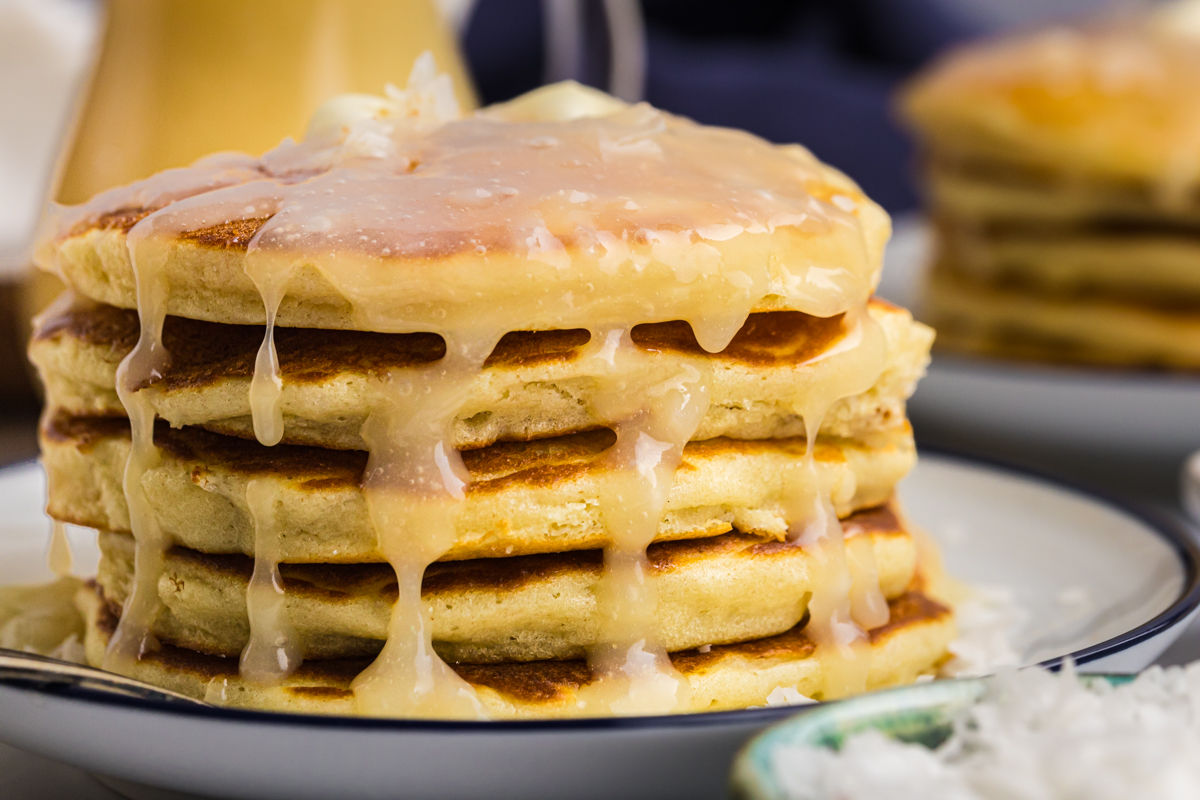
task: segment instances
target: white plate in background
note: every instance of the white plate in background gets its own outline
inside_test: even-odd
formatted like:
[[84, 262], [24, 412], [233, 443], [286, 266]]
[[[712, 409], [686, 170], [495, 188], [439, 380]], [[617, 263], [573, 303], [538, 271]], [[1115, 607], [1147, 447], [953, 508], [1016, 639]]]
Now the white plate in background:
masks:
[[[314, 800], [332, 797], [548, 800], [602, 798], [724, 798], [727, 772], [736, 749], [754, 733], [796, 711], [788, 707], [669, 717], [548, 722], [445, 723], [333, 718], [202, 708], [176, 708], [144, 701], [118, 700], [82, 691], [0, 684], [0, 741], [122, 782], [129, 795], [147, 798], [170, 796], [152, 787], [213, 797]], [[1138, 670], [1149, 664], [1177, 637], [1200, 604], [1196, 548], [1185, 529], [1165, 518], [1143, 517], [1092, 496], [1010, 471], [960, 459], [928, 454], [900, 490], [911, 518], [941, 542], [948, 568], [964, 581], [1008, 587], [1032, 620], [1016, 641], [1027, 660], [1055, 659], [1070, 653], [1092, 670]], [[41, 515], [43, 480], [38, 466], [27, 465], [0, 472], [0, 579], [38, 581], [48, 576], [42, 561], [49, 524]]]
[[[1090, 453], [1178, 463], [1200, 447], [1200, 375], [1054, 365], [937, 354], [908, 407], [917, 432], [943, 443], [959, 439], [973, 443], [1004, 443], [1006, 451], [1059, 449], [1085, 455]], [[879, 295], [919, 313], [923, 288], [932, 253], [932, 242], [928, 226], [920, 215], [897, 218], [893, 239], [887, 250]]]

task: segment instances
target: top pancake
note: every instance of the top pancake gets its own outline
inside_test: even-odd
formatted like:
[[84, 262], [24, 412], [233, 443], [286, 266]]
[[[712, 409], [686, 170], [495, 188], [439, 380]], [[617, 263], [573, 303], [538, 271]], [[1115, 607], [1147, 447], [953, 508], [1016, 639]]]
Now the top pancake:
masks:
[[1046, 168], [1052, 172], [1120, 184], [1153, 184], [1161, 197], [1180, 202], [1194, 191], [1200, 172], [1200, 93], [1200, 49], [1194, 40], [1174, 31], [1168, 18], [1160, 17], [1119, 28], [1082, 29], [1059, 28], [962, 49], [939, 61], [910, 87], [902, 102], [907, 118], [938, 154]]
[[682, 319], [692, 322], [705, 349], [753, 310], [794, 310], [826, 318], [862, 305], [877, 281], [889, 220], [850, 180], [797, 146], [778, 147], [748, 134], [699, 125], [640, 104], [632, 107], [572, 86], [556, 86], [462, 120], [411, 102], [344, 105], [301, 144], [287, 142], [260, 158], [225, 154], [101, 194], [85, 205], [59, 209], [36, 259], [82, 294], [117, 307], [135, 308], [137, 297], [132, 249], [143, 281], [165, 279], [168, 314], [223, 323], [262, 324], [266, 319], [260, 288], [284, 289], [277, 321], [280, 326], [498, 335], [511, 330], [597, 329]]

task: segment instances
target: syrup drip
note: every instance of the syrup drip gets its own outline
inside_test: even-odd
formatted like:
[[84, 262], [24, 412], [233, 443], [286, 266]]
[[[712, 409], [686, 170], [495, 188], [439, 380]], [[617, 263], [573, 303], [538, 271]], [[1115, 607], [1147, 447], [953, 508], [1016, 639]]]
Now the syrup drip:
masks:
[[601, 417], [615, 421], [616, 441], [606, 455], [607, 464], [616, 474], [600, 495], [600, 508], [611, 542], [605, 549], [605, 570], [596, 590], [601, 627], [598, 643], [589, 650], [589, 665], [596, 680], [580, 696], [589, 713], [636, 714], [664, 714], [686, 705], [691, 687], [674, 668], [656, 633], [657, 597], [646, 554], [647, 547], [654, 542], [684, 449], [709, 408], [709, 375], [703, 360], [697, 359], [672, 375], [656, 374], [656, 359], [633, 345], [628, 328], [592, 333], [592, 359], [603, 367], [596, 405]]
[[228, 678], [218, 677], [214, 677], [206, 684], [204, 701], [212, 705], [222, 706], [228, 704], [228, 696], [229, 682]]
[[165, 552], [170, 543], [161, 528], [147, 497], [143, 480], [146, 472], [159, 464], [159, 454], [153, 443], [155, 415], [151, 401], [152, 382], [160, 378], [171, 360], [162, 343], [168, 288], [165, 276], [165, 254], [149, 235], [156, 215], [151, 215], [137, 224], [128, 234], [128, 248], [137, 287], [137, 299], [141, 329], [138, 343], [119, 365], [116, 376], [116, 389], [131, 423], [131, 449], [123, 477], [123, 489], [129, 510], [131, 530], [136, 541], [134, 572], [131, 590], [104, 657], [103, 669], [129, 675], [143, 652], [158, 646], [149, 628], [161, 607], [156, 585], [164, 569]]
[[[246, 498], [255, 529], [254, 569], [246, 597], [251, 635], [239, 661], [240, 675], [249, 681], [263, 685], [277, 685], [295, 672], [302, 660], [295, 632], [289, 621], [279, 567], [282, 532], [277, 525], [274, 501], [276, 493], [265, 480], [251, 480], [247, 486]], [[264, 337], [257, 354], [249, 392], [249, 401], [255, 438], [264, 446], [274, 446], [283, 439], [284, 423], [281, 403], [282, 381], [274, 334], [277, 314], [294, 268], [293, 262], [274, 258], [260, 247], [265, 227], [256, 232], [249, 243], [244, 268], [262, 298], [265, 315]]]
[[808, 606], [810, 618], [806, 631], [817, 647], [816, 655], [822, 667], [822, 688], [819, 696], [824, 700], [835, 699], [865, 691], [871, 656], [866, 633], [855, 620], [852, 598], [853, 582], [848, 563], [844, 536], [840, 522], [827, 495], [818, 490], [807, 494], [811, 504], [799, 525], [793, 524], [791, 530], [794, 540], [814, 555], [812, 567], [812, 592]]
[[425, 569], [453, 546], [456, 538], [455, 516], [470, 478], [459, 454], [453, 447], [452, 425], [471, 385], [503, 331], [488, 334], [447, 338], [446, 356], [434, 364], [414, 370], [392, 370], [378, 386], [377, 401], [362, 430], [370, 452], [364, 480], [364, 493], [381, 552], [397, 573], [398, 590], [383, 651], [352, 683], [358, 713], [371, 716], [482, 719], [486, 717], [473, 687], [457, 675], [433, 650], [431, 623], [420, 593]]
[[263, 685], [276, 685], [293, 673], [302, 662], [296, 638], [288, 617], [282, 580], [279, 569], [281, 543], [275, 508], [278, 491], [268, 479], [252, 479], [247, 484], [246, 499], [254, 525], [255, 535], [254, 568], [246, 595], [250, 630], [250, 638], [240, 657], [239, 667], [241, 676], [251, 682]]
[[250, 243], [245, 269], [263, 300], [266, 320], [264, 337], [257, 355], [249, 395], [253, 427], [256, 439], [265, 446], [274, 446], [283, 439], [284, 423], [281, 404], [282, 382], [274, 335], [276, 318], [293, 268], [290, 263], [281, 268], [273, 267], [273, 261], [255, 258], [261, 230]]
[[858, 626], [866, 631], [885, 625], [889, 621], [890, 613], [887, 601], [880, 588], [879, 570], [870, 538], [862, 535], [844, 535], [847, 565], [851, 580], [851, 592], [850, 597], [851, 617]]
[[807, 441], [804, 463], [784, 492], [784, 511], [789, 523], [789, 538], [813, 553], [812, 593], [808, 605], [809, 621], [806, 630], [817, 646], [816, 656], [822, 665], [823, 686], [820, 693], [821, 699], [834, 699], [865, 691], [870, 667], [871, 651], [865, 630], [887, 624], [889, 609], [879, 587], [878, 572], [869, 543], [865, 538], [848, 546], [827, 487], [822, 486], [814, 457], [821, 424], [828, 410], [836, 400], [866, 391], [877, 380], [886, 360], [886, 346], [876, 324], [864, 310], [855, 309], [845, 315], [848, 332], [838, 344], [815, 360], [812, 379], [794, 405], [804, 421]]
[[73, 557], [70, 543], [67, 537], [65, 523], [54, 519], [52, 526], [52, 533], [47, 555], [47, 565], [57, 577], [66, 577], [71, 575], [73, 566]]

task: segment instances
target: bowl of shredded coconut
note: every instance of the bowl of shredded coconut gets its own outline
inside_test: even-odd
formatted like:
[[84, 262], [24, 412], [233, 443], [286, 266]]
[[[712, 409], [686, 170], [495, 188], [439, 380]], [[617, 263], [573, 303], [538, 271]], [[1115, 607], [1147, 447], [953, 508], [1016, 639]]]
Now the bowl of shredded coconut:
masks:
[[1179, 800], [1200, 798], [1200, 662], [1185, 667], [1153, 668], [1137, 676], [1080, 676], [1069, 663], [1057, 674], [1038, 668], [1005, 671], [984, 679], [937, 681], [814, 708], [764, 732], [745, 746], [734, 766], [733, 795], [744, 800], [1131, 800]]

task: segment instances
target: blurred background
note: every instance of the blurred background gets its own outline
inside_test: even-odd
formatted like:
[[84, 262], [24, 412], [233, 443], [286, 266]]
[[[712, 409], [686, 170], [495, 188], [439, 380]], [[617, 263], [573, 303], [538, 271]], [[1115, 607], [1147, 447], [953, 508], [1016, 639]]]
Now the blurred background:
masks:
[[[387, 81], [403, 85], [414, 56], [428, 48], [455, 78], [461, 100], [468, 106], [505, 100], [547, 82], [570, 78], [704, 122], [745, 128], [775, 142], [800, 142], [849, 175], [891, 212], [902, 217], [917, 208], [913, 146], [894, 119], [891, 98], [897, 86], [935, 55], [958, 42], [1057, 20], [1113, 12], [1110, 0], [624, 0], [109, 0], [0, 0], [0, 380], [0, 464], [35, 457], [36, 392], [22, 353], [31, 315], [58, 291], [52, 279], [31, 277], [28, 249], [47, 201], [80, 202], [98, 191], [188, 162], [215, 149], [266, 150], [284, 136], [299, 136], [311, 111], [332, 94], [346, 91], [379, 92]], [[1174, 497], [1173, 472], [1143, 482], [1169, 485], [1162, 496]]]

